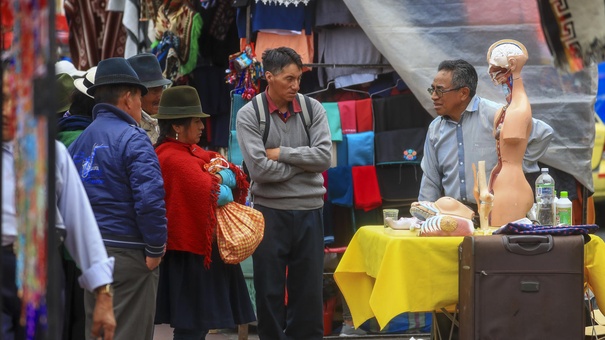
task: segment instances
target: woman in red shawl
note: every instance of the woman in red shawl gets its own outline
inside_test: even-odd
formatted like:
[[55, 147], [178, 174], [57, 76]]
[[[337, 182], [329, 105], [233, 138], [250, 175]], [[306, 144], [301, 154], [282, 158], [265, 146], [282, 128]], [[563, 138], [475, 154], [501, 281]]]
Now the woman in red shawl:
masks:
[[216, 228], [216, 208], [232, 201], [245, 204], [248, 184], [242, 171], [232, 164], [224, 162], [228, 167], [213, 175], [206, 169], [212, 160], [222, 156], [215, 152], [205, 150], [196, 144], [200, 139], [204, 125], [201, 119], [209, 116], [203, 113], [198, 95], [195, 89], [189, 86], [175, 86], [163, 92], [157, 116], [160, 132], [156, 148], [164, 180], [166, 208], [168, 223], [168, 239], [166, 253], [161, 265], [157, 298], [156, 323], [169, 323], [174, 330], [174, 339], [204, 339], [209, 329], [230, 328], [256, 320], [240, 265], [225, 264], [220, 257], [215, 240]]

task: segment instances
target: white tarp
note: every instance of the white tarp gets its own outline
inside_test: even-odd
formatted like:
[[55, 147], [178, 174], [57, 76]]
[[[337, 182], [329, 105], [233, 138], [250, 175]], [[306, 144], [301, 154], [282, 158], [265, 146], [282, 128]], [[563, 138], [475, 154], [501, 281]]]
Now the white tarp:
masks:
[[555, 132], [555, 136], [546, 154], [539, 161], [571, 174], [592, 192], [593, 186], [590, 163], [594, 136], [594, 104], [597, 88], [597, 70], [596, 66], [574, 74], [562, 74], [556, 70], [542, 31], [537, 2], [528, 0], [511, 0], [506, 2], [489, 0], [343, 0], [348, 8], [373, 43], [403, 79], [417, 98], [432, 115], [436, 115], [429, 95], [426, 90], [431, 84], [440, 62], [447, 59], [465, 59], [476, 67], [479, 75], [478, 95], [505, 104], [503, 92], [490, 81], [487, 72], [486, 52], [491, 44], [501, 39], [514, 39], [520, 41], [528, 48], [529, 60], [522, 72], [527, 93], [531, 102], [533, 116], [550, 124]]

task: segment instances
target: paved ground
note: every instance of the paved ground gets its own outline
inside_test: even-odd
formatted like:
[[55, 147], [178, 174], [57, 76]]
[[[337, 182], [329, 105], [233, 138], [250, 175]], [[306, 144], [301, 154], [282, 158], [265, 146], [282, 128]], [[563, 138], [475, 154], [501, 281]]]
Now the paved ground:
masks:
[[[225, 329], [227, 330], [219, 330], [218, 333], [210, 334], [206, 335], [206, 340], [238, 340], [238, 335], [237, 330]], [[173, 335], [172, 330], [169, 325], [156, 325], [155, 329], [154, 340], [171, 340]], [[253, 327], [249, 327], [249, 334], [247, 339], [252, 340], [258, 340], [259, 338], [255, 332]]]
[[[369, 335], [357, 337], [357, 338], [365, 340], [376, 339], [384, 339], [417, 340], [429, 340], [430, 336], [426, 334], [391, 335], [370, 335]], [[220, 330], [215, 334], [209, 334], [206, 336], [206, 340], [239, 340], [237, 330], [233, 329], [234, 330]], [[155, 331], [154, 340], [172, 340], [172, 329], [167, 325], [156, 325]], [[259, 338], [253, 326], [249, 328], [249, 334], [247, 338], [249, 340], [259, 340]], [[341, 339], [343, 338], [336, 335], [331, 336], [325, 336], [324, 339]]]

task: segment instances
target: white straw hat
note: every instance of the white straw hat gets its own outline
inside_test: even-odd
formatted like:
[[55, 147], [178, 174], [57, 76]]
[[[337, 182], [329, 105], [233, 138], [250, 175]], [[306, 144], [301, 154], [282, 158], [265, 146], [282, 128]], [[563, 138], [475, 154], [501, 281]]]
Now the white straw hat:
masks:
[[78, 78], [74, 80], [74, 86], [81, 92], [92, 98], [95, 98], [87, 93], [88, 88], [95, 84], [94, 83], [96, 72], [97, 67], [95, 66], [88, 70], [83, 78]]

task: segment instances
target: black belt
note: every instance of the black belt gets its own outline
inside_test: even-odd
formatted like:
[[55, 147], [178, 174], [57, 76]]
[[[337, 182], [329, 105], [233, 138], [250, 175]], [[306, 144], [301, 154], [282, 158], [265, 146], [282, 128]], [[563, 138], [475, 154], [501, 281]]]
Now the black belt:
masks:
[[4, 251], [8, 251], [13, 252], [14, 250], [14, 244], [11, 244], [7, 245], [3, 245], [2, 248], [3, 253]]

